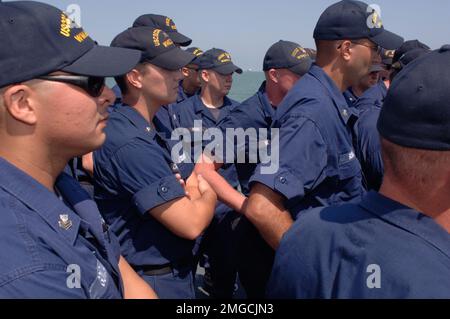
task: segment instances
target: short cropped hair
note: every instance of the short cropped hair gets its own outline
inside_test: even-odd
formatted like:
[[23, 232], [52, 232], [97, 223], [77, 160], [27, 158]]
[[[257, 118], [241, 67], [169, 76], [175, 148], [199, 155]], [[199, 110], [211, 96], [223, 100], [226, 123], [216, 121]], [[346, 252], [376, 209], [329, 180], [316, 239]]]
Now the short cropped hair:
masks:
[[[123, 96], [129, 92], [128, 84], [128, 81], [126, 75], [127, 74], [120, 76], [114, 78]], [[149, 63], [143, 62], [141, 63], [140, 63], [133, 69], [137, 69], [140, 72], [144, 74], [145, 74], [146, 70], [145, 65]]]
[[450, 170], [450, 151], [437, 151], [413, 149], [397, 145], [382, 138], [381, 141], [382, 155], [385, 168], [385, 175], [389, 175], [399, 183], [409, 187], [420, 187], [424, 189], [433, 186], [446, 170]]

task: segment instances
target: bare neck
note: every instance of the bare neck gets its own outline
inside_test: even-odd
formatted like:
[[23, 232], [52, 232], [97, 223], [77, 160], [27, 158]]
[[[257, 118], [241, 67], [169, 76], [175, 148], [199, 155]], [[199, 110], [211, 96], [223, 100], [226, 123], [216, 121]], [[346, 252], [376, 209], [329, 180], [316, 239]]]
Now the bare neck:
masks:
[[356, 97], [360, 97], [364, 94], [365, 90], [365, 89], [359, 86], [355, 86], [351, 88], [353, 89], [352, 90]]
[[449, 185], [436, 186], [435, 189], [426, 191], [416, 190], [410, 190], [406, 189], [394, 181], [388, 176], [386, 175], [379, 193], [406, 206], [416, 210], [433, 219], [448, 232], [450, 233], [450, 198], [448, 194]]
[[152, 122], [161, 105], [155, 101], [151, 101], [149, 98], [145, 98], [142, 94], [128, 94], [123, 97], [124, 103], [129, 106], [133, 108], [142, 116], [143, 116], [146, 121], [153, 126]]
[[58, 153], [51, 151], [47, 145], [37, 143], [37, 141], [25, 138], [20, 139], [14, 139], [2, 138], [2, 146], [0, 150], [0, 157], [2, 157], [10, 163], [30, 176], [48, 189], [49, 191], [54, 192], [54, 186], [57, 178], [61, 173], [71, 158], [70, 156], [63, 156]]
[[270, 81], [266, 81], [266, 92], [269, 100], [272, 106], [276, 107], [281, 103], [285, 96], [274, 83]]
[[214, 108], [221, 108], [224, 104], [224, 96], [221, 96], [214, 93], [210, 88], [206, 86], [206, 87], [203, 88], [200, 96], [202, 101], [206, 106]]
[[185, 81], [182, 82], [182, 87], [184, 92], [189, 95], [193, 95], [197, 92], [198, 88], [195, 84], [190, 83], [190, 82], [185, 80]]
[[346, 77], [345, 74], [339, 64], [336, 60], [327, 61], [323, 61], [319, 59], [316, 61], [316, 65], [322, 68], [325, 73], [330, 77], [341, 92], [343, 92], [347, 90], [351, 85], [351, 84]]

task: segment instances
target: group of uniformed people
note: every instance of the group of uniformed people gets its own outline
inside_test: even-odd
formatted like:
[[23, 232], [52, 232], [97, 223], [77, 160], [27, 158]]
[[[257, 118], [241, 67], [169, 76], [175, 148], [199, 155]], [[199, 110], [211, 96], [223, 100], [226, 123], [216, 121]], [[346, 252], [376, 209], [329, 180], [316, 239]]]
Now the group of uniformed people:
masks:
[[[242, 73], [227, 51], [216, 48], [204, 51], [196, 47], [182, 50], [193, 42], [179, 31], [171, 18], [150, 13], [138, 17], [131, 27], [116, 36], [109, 47], [100, 46], [61, 11], [49, 5], [32, 1], [0, 2], [0, 245], [0, 298], [137, 298], [196, 299], [195, 279], [199, 263], [206, 270], [201, 289], [209, 298], [233, 298], [239, 282], [249, 298], [450, 298], [450, 89], [450, 45], [434, 51], [419, 41], [406, 41], [385, 29], [377, 12], [362, 1], [344, 0], [329, 6], [319, 18], [314, 33], [317, 50], [305, 49], [296, 42], [280, 40], [270, 47], [263, 60], [265, 79], [257, 93], [241, 104], [227, 97], [233, 85], [233, 75]], [[226, 149], [224, 155], [208, 151], [211, 140], [204, 137], [209, 128], [225, 133], [229, 129], [256, 130], [256, 138], [218, 140]], [[253, 146], [277, 152], [277, 171], [268, 170], [270, 165]], [[105, 77], [114, 77], [117, 84], [112, 90], [105, 85]], [[174, 136], [181, 129], [188, 133], [175, 140]], [[176, 151], [181, 142], [190, 151]]]

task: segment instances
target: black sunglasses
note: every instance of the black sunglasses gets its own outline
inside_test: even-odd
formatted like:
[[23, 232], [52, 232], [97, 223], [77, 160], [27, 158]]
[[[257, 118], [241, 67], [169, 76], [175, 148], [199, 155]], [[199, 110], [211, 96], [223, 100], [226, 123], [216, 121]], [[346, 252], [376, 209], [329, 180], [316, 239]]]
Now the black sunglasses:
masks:
[[95, 98], [100, 96], [105, 86], [105, 77], [76, 76], [78, 75], [49, 75], [45, 76], [42, 76], [37, 79], [64, 83], [71, 84], [77, 86], [81, 88], [91, 96]]
[[[363, 43], [361, 43], [357, 41], [350, 41], [352, 44], [364, 46], [369, 48], [375, 52], [379, 55], [382, 53], [382, 47], [378, 45], [374, 45], [374, 46]], [[337, 49], [341, 49], [343, 44], [342, 42], [337, 48]]]

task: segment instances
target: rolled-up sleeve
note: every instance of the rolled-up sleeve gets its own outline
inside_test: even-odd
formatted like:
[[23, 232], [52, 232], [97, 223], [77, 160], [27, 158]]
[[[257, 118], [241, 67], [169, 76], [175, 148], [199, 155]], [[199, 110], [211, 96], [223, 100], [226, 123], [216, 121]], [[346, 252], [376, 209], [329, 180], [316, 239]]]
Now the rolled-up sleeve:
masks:
[[123, 147], [115, 154], [112, 163], [118, 177], [118, 181], [123, 188], [132, 195], [133, 202], [139, 213], [143, 215], [152, 209], [163, 204], [184, 196], [185, 191], [176, 178], [170, 167], [171, 160], [161, 147], [156, 144], [149, 144], [148, 142], [137, 139]]
[[[279, 129], [279, 133], [272, 136], [271, 144], [272, 148], [272, 162], [265, 164], [259, 164], [249, 183], [261, 183], [286, 197], [287, 200], [302, 199], [307, 192], [324, 180], [326, 176], [325, 171], [327, 163], [327, 149], [326, 144], [316, 124], [308, 118], [298, 114], [291, 114], [286, 116], [286, 118]], [[274, 156], [274, 152], [278, 152], [279, 156], [278, 163], [273, 162], [277, 156]], [[278, 169], [274, 170], [272, 165], [278, 165]], [[273, 168], [268, 170], [269, 166]]]

